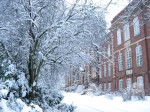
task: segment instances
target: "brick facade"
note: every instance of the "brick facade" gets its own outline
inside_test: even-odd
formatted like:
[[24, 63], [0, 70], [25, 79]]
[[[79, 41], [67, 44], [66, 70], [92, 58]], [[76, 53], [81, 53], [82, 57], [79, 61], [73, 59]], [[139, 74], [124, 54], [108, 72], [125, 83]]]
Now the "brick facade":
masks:
[[[114, 18], [111, 22], [112, 25], [110, 29], [111, 32], [108, 35], [106, 39], [102, 42], [100, 42], [100, 49], [98, 50], [99, 54], [94, 58], [98, 58], [97, 63], [91, 63], [91, 65], [85, 65], [84, 68], [85, 69], [84, 73], [80, 73], [80, 84], [84, 84], [85, 82], [85, 78], [88, 83], [91, 81], [99, 85], [101, 89], [101, 91], [110, 91], [114, 92], [119, 90], [121, 86], [118, 82], [122, 82], [122, 89], [127, 88], [127, 82], [130, 78], [132, 84], [136, 82], [137, 82], [138, 79], [142, 77], [144, 86], [145, 93], [150, 95], [150, 20], [150, 16], [149, 18], [144, 15], [150, 14], [150, 9], [146, 8], [144, 5], [149, 5], [150, 3], [148, 0], [146, 0], [147, 2], [143, 5], [144, 4], [140, 4], [141, 0], [134, 0], [117, 15]], [[142, 64], [141, 66], [137, 66], [137, 62], [136, 55], [137, 57], [136, 49], [138, 45], [141, 46], [142, 50]], [[139, 21], [139, 25], [140, 33], [135, 36], [134, 33], [134, 25], [133, 20], [137, 17]], [[127, 50], [131, 48], [131, 62], [132, 66], [129, 68], [127, 68]], [[129, 36], [130, 38], [127, 40], [125, 40], [124, 34], [125, 36], [124, 25], [129, 22]], [[118, 57], [121, 52], [122, 54], [122, 60], [123, 70], [119, 70], [118, 59]], [[121, 31], [121, 43], [122, 44], [118, 45], [117, 40], [117, 30], [120, 29]], [[92, 69], [93, 67], [96, 68], [96, 74]], [[108, 55], [108, 50], [110, 46], [110, 55]], [[111, 65], [110, 70], [110, 74], [109, 71], [109, 62]], [[90, 75], [85, 75], [85, 74], [89, 74]]]
[[[115, 88], [113, 88], [113, 91], [118, 91], [119, 89], [119, 81], [120, 79], [123, 80], [123, 88], [126, 88], [127, 86], [127, 79], [130, 78], [131, 78], [131, 82], [133, 83], [137, 82], [137, 78], [139, 77], [143, 77], [144, 87], [146, 94], [150, 94], [150, 90], [149, 92], [150, 86], [150, 73], [149, 75], [150, 66], [149, 62], [150, 58], [150, 49], [149, 51], [150, 45], [150, 27], [146, 22], [144, 17], [143, 14], [146, 13], [145, 10], [142, 6], [139, 5], [138, 8], [140, 8], [144, 10], [140, 11], [137, 9], [134, 10], [132, 15], [121, 24], [121, 22], [119, 22], [124, 20], [118, 19], [119, 18], [125, 16], [126, 16], [125, 11], [128, 7], [131, 7], [129, 4], [125, 9], [118, 14], [112, 21], [112, 29], [114, 48], [114, 54], [115, 60], [114, 58], [115, 68], [115, 83], [114, 81]], [[137, 67], [136, 56], [136, 47], [139, 45], [141, 45], [142, 51], [142, 66]], [[132, 63], [132, 67], [129, 69], [126, 68], [126, 51], [129, 47], [131, 49]], [[134, 29], [133, 24], [134, 26], [133, 19], [138, 16], [139, 22], [140, 33], [138, 35], [134, 36]], [[130, 39], [126, 41], [125, 40], [123, 27], [125, 23], [129, 23], [129, 25]], [[121, 71], [118, 70], [118, 57], [119, 53], [122, 53], [123, 59], [123, 70]], [[121, 29], [121, 38], [122, 42], [121, 45], [117, 45], [117, 30], [120, 29]], [[138, 1], [140, 0], [133, 0], [133, 1], [131, 4], [134, 6], [135, 1], [139, 2]], [[147, 9], [146, 11], [148, 11]]]

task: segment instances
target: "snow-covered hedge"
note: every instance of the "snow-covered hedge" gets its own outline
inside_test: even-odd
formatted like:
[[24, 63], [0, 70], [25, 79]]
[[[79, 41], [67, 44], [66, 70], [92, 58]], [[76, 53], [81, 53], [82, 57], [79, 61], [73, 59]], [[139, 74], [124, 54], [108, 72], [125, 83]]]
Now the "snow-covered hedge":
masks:
[[36, 95], [35, 102], [36, 103], [46, 111], [47, 110], [51, 107], [53, 108], [57, 108], [59, 110], [63, 110], [65, 112], [73, 112], [75, 108], [75, 107], [71, 105], [67, 105], [60, 102], [62, 101], [64, 97], [61, 93], [56, 90], [51, 90], [50, 88], [46, 87], [38, 87], [36, 91], [35, 97]]
[[0, 104], [0, 112], [43, 112], [41, 108], [37, 105], [33, 104], [28, 105], [20, 99], [14, 99], [12, 100], [8, 99], [10, 100], [1, 99]]

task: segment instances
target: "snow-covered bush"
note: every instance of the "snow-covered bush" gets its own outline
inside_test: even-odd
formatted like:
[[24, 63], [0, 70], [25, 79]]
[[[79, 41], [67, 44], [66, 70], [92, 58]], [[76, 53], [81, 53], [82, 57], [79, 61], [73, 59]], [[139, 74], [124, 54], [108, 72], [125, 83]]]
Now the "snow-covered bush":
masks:
[[33, 104], [28, 105], [20, 99], [14, 99], [12, 100], [14, 101], [10, 100], [1, 99], [0, 104], [0, 112], [43, 112], [41, 108], [37, 105]]
[[27, 96], [29, 89], [28, 85], [28, 81], [26, 77], [25, 78], [25, 73], [21, 71], [16, 68], [15, 64], [14, 64], [9, 60], [5, 60], [7, 59], [3, 60], [1, 66], [0, 64], [1, 70], [0, 85], [0, 112], [43, 112], [41, 108], [38, 105], [30, 104], [29, 105], [23, 101], [27, 101]]
[[65, 88], [66, 93], [67, 92], [72, 92], [76, 90], [78, 85], [76, 84], [73, 85]]
[[145, 98], [144, 86], [142, 85], [138, 85], [137, 83], [133, 83], [132, 93], [133, 97], [137, 97], [139, 101], [140, 100], [144, 100]]
[[70, 105], [62, 104], [61, 101], [62, 101], [64, 97], [61, 93], [56, 90], [51, 90], [50, 88], [46, 87], [38, 87], [35, 94], [36, 98], [35, 98], [34, 102], [39, 105], [39, 106], [43, 108], [43, 110], [47, 110], [51, 107], [56, 108], [59, 110], [63, 110], [65, 112], [74, 112], [72, 111], [76, 108], [74, 106]]
[[76, 90], [77, 93], [82, 93], [84, 91], [85, 87], [84, 85], [78, 85], [77, 89]]
[[135, 99], [138, 100], [144, 100], [145, 98], [145, 94], [144, 90], [143, 85], [138, 85], [137, 83], [133, 83], [133, 85], [131, 89], [127, 89], [129, 88], [123, 90], [121, 93], [123, 100], [124, 101]]
[[122, 95], [123, 101], [131, 100], [132, 92], [130, 89], [124, 89], [121, 95]]
[[[2, 63], [1, 66], [4, 74], [1, 74], [1, 78], [0, 85], [6, 88], [4, 89], [8, 91], [7, 97], [4, 98], [8, 98], [10, 94], [13, 94], [15, 98], [25, 98], [29, 90], [28, 83], [28, 81], [26, 77], [25, 78], [25, 73], [17, 69], [15, 65], [10, 62], [12, 61], [8, 60], [5, 59]], [[0, 88], [0, 90], [1, 92], [3, 88]]]
[[[0, 98], [2, 102], [3, 100], [3, 105], [0, 105], [1, 110], [0, 111], [4, 111], [5, 112], [5, 109], [9, 110], [7, 111], [12, 110], [9, 112], [42, 112], [42, 109], [45, 110], [51, 107], [52, 107], [65, 110], [63, 111], [66, 112], [72, 112], [74, 109], [75, 108], [71, 105], [60, 104], [63, 98], [63, 95], [57, 91], [49, 89], [48, 86], [42, 87], [36, 87], [35, 92], [35, 98], [29, 102], [28, 95], [28, 93], [30, 90], [27, 78], [25, 77], [25, 73], [20, 70], [17, 69], [15, 65], [11, 61], [7, 60], [4, 60], [1, 65], [2, 69], [4, 74], [1, 74], [0, 85]], [[36, 107], [41, 109], [41, 111], [37, 111]], [[36, 104], [38, 105], [33, 105]]]
[[106, 98], [112, 100], [113, 98], [113, 94], [111, 93], [106, 93], [105, 96]]
[[51, 91], [49, 88], [45, 87], [37, 87], [35, 94], [35, 97], [34, 102], [35, 102], [39, 105], [44, 109], [47, 109], [50, 105], [51, 107], [56, 105], [60, 103], [63, 98], [63, 96], [59, 93], [57, 92], [59, 91], [53, 91], [55, 90]]
[[63, 103], [59, 104], [55, 106], [60, 110], [67, 112], [72, 112], [77, 108], [75, 106], [71, 105], [67, 105]]

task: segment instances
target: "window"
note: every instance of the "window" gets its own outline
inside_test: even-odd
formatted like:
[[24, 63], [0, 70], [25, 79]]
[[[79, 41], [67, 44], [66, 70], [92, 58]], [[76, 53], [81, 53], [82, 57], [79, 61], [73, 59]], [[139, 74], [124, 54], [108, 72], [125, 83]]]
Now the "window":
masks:
[[104, 77], [106, 77], [106, 64], [104, 64]]
[[141, 76], [137, 78], [137, 85], [140, 86], [144, 86], [143, 79], [143, 77]]
[[118, 63], [119, 71], [122, 71], [123, 69], [123, 62], [122, 53], [119, 53], [118, 58]]
[[106, 87], [106, 82], [104, 85], [104, 90], [105, 92], [107, 88]]
[[128, 78], [126, 81], [127, 86], [127, 90], [131, 90], [132, 88], [132, 83], [131, 78]]
[[108, 76], [111, 76], [111, 63], [108, 63]]
[[111, 91], [111, 83], [108, 83], [108, 91]]
[[99, 71], [99, 77], [102, 78], [102, 68], [100, 66]]
[[126, 51], [126, 69], [128, 69], [132, 67], [132, 55], [131, 48], [128, 48]]
[[136, 36], [140, 34], [140, 30], [139, 19], [140, 18], [136, 17], [133, 19], [133, 24], [134, 32], [134, 36]]
[[123, 89], [123, 80], [121, 78], [119, 81], [119, 91], [122, 91]]
[[102, 91], [102, 84], [100, 84], [99, 87], [100, 91]]
[[141, 67], [143, 63], [142, 54], [142, 49], [141, 45], [138, 45], [136, 48], [136, 63], [139, 68], [140, 65]]
[[123, 29], [124, 31], [124, 40], [126, 41], [130, 39], [130, 34], [129, 27], [129, 23], [125, 24]]
[[121, 30], [119, 28], [117, 31], [117, 44], [120, 45], [121, 43]]
[[110, 45], [108, 45], [108, 49], [107, 52], [109, 58], [111, 54], [110, 48]]

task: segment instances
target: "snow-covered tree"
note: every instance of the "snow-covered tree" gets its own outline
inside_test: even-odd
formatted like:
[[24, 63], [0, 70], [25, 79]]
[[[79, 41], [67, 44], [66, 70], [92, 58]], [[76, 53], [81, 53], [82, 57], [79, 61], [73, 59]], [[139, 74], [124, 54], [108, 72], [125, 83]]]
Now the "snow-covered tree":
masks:
[[[81, 49], [87, 49], [87, 47], [90, 49], [94, 42], [98, 41], [104, 36], [105, 32], [105, 21], [103, 13], [100, 14], [101, 9], [96, 8], [87, 2], [80, 3], [79, 0], [76, 0], [75, 3], [70, 6], [66, 5], [65, 1], [61, 0], [14, 0], [12, 1], [6, 0], [4, 1], [0, 1], [0, 41], [6, 54], [12, 63], [16, 65], [16, 68], [24, 72], [25, 76], [28, 80], [28, 85], [30, 89], [28, 96], [29, 99], [33, 99], [34, 95], [39, 79], [46, 79], [43, 82], [49, 83], [56, 82], [58, 75], [62, 70], [62, 65], [66, 66], [73, 63], [77, 59], [85, 57], [86, 60], [88, 55], [81, 51]], [[70, 61], [73, 59], [74, 61]]]

